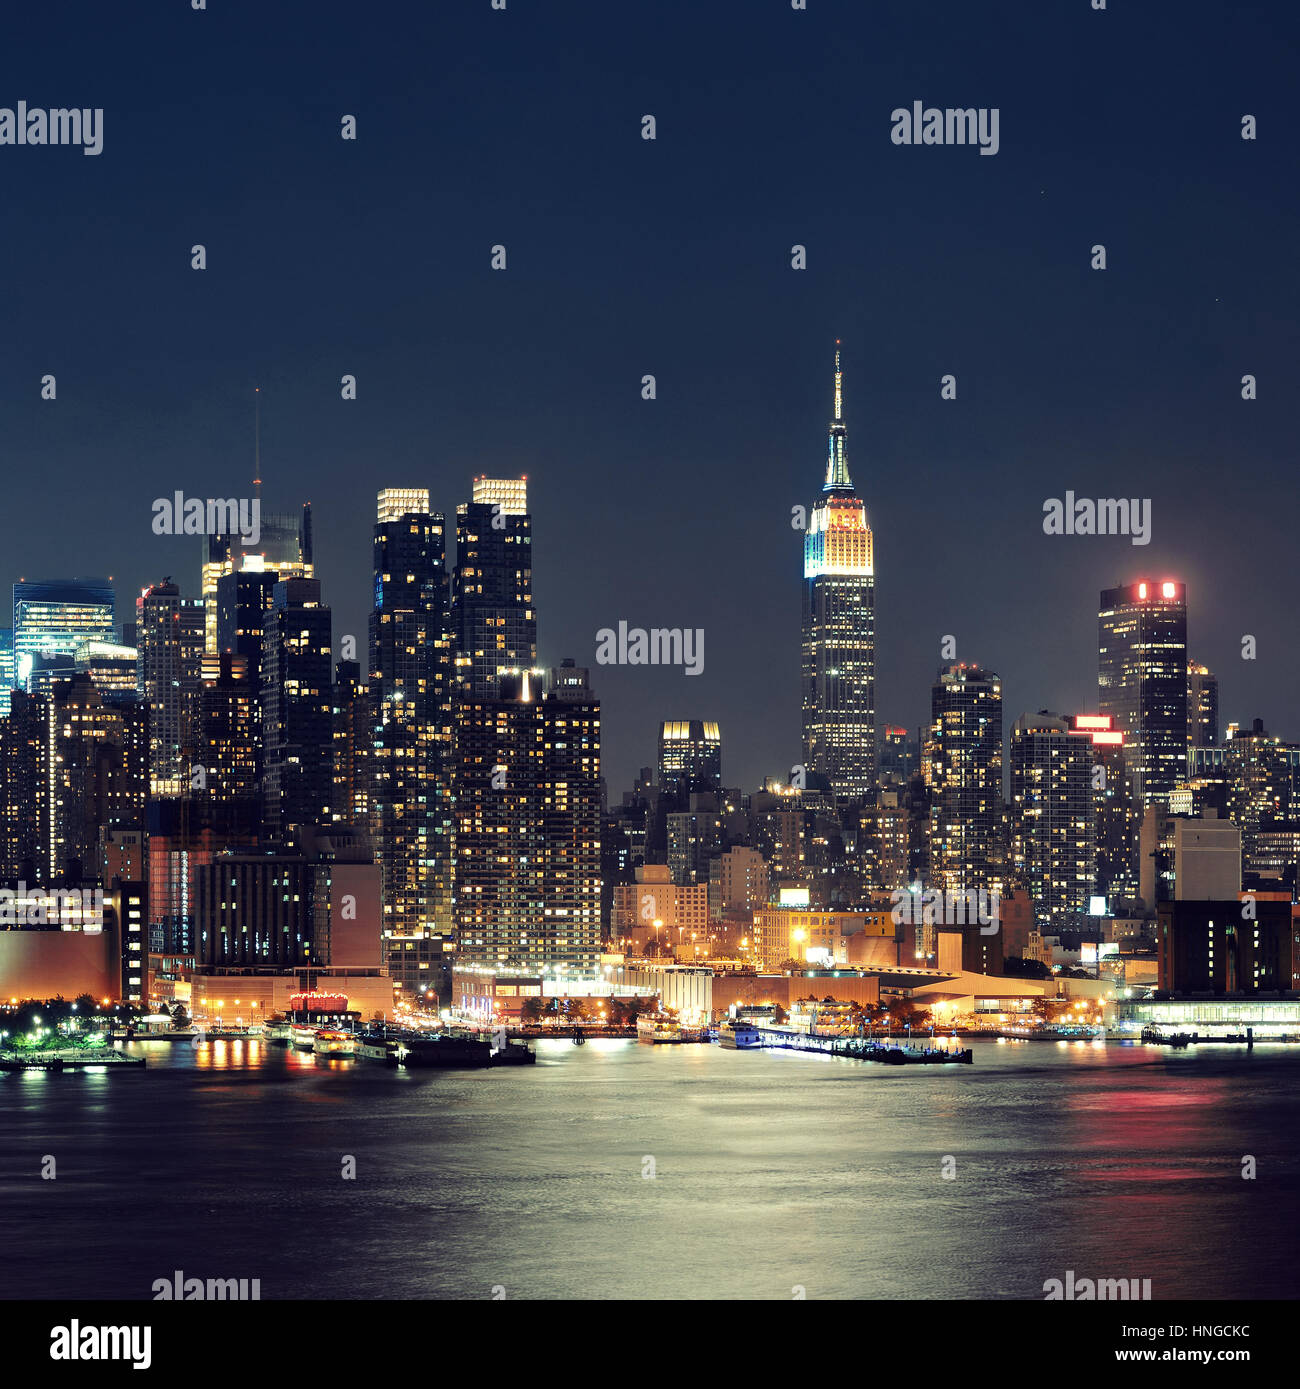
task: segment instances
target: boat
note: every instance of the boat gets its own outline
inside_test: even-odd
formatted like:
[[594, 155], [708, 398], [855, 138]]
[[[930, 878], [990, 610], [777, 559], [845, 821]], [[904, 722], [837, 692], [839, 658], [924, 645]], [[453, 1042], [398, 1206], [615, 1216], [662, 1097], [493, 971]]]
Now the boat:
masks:
[[1106, 1040], [1107, 1030], [1104, 1024], [1076, 1023], [1044, 1023], [1036, 1026], [1020, 1025], [1004, 1025], [997, 1034], [1009, 1040]]
[[675, 1043], [682, 1040], [680, 1023], [668, 1014], [657, 1013], [639, 1015], [637, 1022], [637, 1040], [648, 1044]]
[[350, 1032], [322, 1028], [315, 1031], [312, 1048], [316, 1055], [347, 1057], [356, 1056], [356, 1039]]
[[290, 1040], [293, 1047], [298, 1050], [311, 1051], [315, 1049], [315, 1035], [317, 1030], [314, 1026], [305, 1024], [292, 1024], [290, 1030]]
[[487, 1066], [493, 1063], [491, 1039], [461, 1034], [443, 1033], [438, 1035], [403, 1038], [398, 1044], [396, 1054], [399, 1063], [405, 1067], [442, 1067]]
[[757, 1049], [761, 1047], [761, 1036], [759, 1030], [753, 1023], [736, 1020], [728, 1020], [721, 1023], [717, 1030], [717, 1036], [720, 1046], [725, 1049]]
[[361, 1034], [356, 1039], [356, 1055], [363, 1058], [382, 1061], [385, 1065], [396, 1066], [395, 1044], [382, 1035], [372, 1034]]

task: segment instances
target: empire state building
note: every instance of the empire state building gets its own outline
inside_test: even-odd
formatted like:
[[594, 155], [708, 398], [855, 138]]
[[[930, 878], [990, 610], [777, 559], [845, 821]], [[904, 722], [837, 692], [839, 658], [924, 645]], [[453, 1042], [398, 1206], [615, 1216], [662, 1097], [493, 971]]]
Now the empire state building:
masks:
[[805, 537], [802, 644], [802, 721], [808, 786], [827, 781], [837, 800], [853, 800], [869, 794], [876, 784], [876, 744], [874, 590], [873, 538], [864, 503], [857, 495], [848, 469], [839, 343], [837, 339], [834, 382], [834, 415], [829, 427], [829, 452], [822, 495], [814, 505]]

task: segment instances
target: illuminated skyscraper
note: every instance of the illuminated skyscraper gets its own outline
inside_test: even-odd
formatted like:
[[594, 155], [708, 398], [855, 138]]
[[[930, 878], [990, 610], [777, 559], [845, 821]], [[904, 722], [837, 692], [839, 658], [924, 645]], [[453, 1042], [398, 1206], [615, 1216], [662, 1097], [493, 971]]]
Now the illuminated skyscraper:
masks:
[[151, 795], [178, 796], [189, 788], [190, 765], [197, 740], [198, 698], [206, 619], [202, 603], [182, 597], [177, 586], [168, 579], [143, 590], [136, 603], [138, 695], [149, 711]]
[[685, 798], [692, 794], [705, 793], [722, 794], [721, 749], [719, 726], [716, 722], [692, 721], [666, 721], [660, 724], [658, 755], [658, 782], [661, 793]]
[[594, 974], [600, 949], [601, 829], [600, 736], [599, 704], [587, 685], [587, 671], [568, 663], [551, 673], [551, 690], [542, 696], [542, 671], [505, 673], [494, 700], [466, 699], [457, 712], [454, 770], [457, 864], [457, 957], [482, 965], [558, 971], [581, 977]]
[[1011, 809], [1011, 868], [1028, 888], [1039, 929], [1054, 933], [1063, 928], [1077, 928], [1088, 909], [1095, 878], [1095, 810], [1092, 769], [1094, 764], [1090, 740], [1075, 735], [1066, 720], [1041, 711], [1038, 715], [1023, 715], [1013, 724], [1009, 754]]
[[1216, 746], [1219, 740], [1218, 727], [1218, 696], [1217, 677], [1204, 665], [1189, 661], [1187, 668], [1188, 740], [1189, 749]]
[[57, 684], [44, 705], [47, 712], [47, 746], [43, 792], [47, 803], [42, 826], [46, 836], [44, 866], [51, 879], [63, 876], [74, 879], [97, 872], [101, 829], [143, 828], [145, 800], [149, 790], [147, 713], [140, 705], [109, 705], [86, 674], [68, 681]]
[[88, 675], [109, 703], [135, 702], [138, 698], [138, 649], [134, 646], [97, 642], [84, 642], [79, 647], [75, 658], [74, 673]]
[[[255, 546], [244, 546], [239, 535], [221, 534], [204, 537], [204, 561], [202, 569], [202, 594], [206, 612], [205, 651], [215, 655], [219, 649], [217, 632], [219, 607], [217, 600], [217, 584], [222, 575], [255, 568], [273, 572], [277, 580], [295, 576], [309, 578], [314, 576], [311, 504], [305, 503], [299, 515], [261, 513], [259, 538]], [[260, 484], [254, 483], [260, 497]]]
[[941, 669], [932, 690], [932, 721], [926, 751], [926, 777], [930, 792], [930, 886], [954, 892], [1000, 888], [1004, 880], [1002, 767], [1003, 761], [1002, 696], [1000, 677], [975, 665], [959, 664]]
[[1138, 842], [1141, 818], [1135, 804], [1122, 731], [1114, 730], [1112, 715], [1083, 714], [1071, 717], [1071, 731], [1074, 736], [1086, 740], [1090, 747], [1096, 861], [1093, 894], [1105, 897], [1112, 912], [1131, 902], [1139, 893]]
[[287, 841], [298, 830], [330, 823], [334, 781], [333, 760], [332, 618], [330, 609], [321, 602], [321, 585], [316, 579], [292, 578], [276, 583], [265, 623], [261, 668], [261, 709], [263, 729], [263, 796], [265, 828], [274, 836]]
[[498, 688], [498, 671], [532, 667], [536, 661], [536, 620], [532, 594], [531, 518], [527, 510], [526, 479], [499, 479], [475, 477], [472, 501], [457, 506], [457, 556], [452, 605], [459, 682], [472, 698], [495, 699]]
[[198, 698], [198, 735], [195, 761], [204, 770], [199, 785], [193, 787], [203, 825], [225, 836], [255, 834], [261, 818], [258, 772], [261, 739], [259, 691], [253, 681], [249, 656], [226, 652], [203, 657], [201, 683]]
[[116, 642], [114, 619], [115, 594], [107, 580], [75, 579], [15, 583], [13, 589], [15, 686], [30, 689], [33, 671], [41, 667], [56, 668], [58, 678], [70, 678], [74, 672], [76, 651], [85, 641]]
[[[369, 629], [369, 704], [373, 721], [371, 821], [381, 876], [383, 933], [408, 937], [452, 930], [452, 819], [448, 787], [451, 738], [452, 643], [449, 623], [444, 516], [428, 510], [427, 493], [417, 489], [386, 489], [380, 493], [373, 540], [374, 600]], [[410, 503], [424, 509], [392, 515], [392, 506]]]
[[1124, 734], [1135, 796], [1143, 809], [1155, 804], [1167, 809], [1168, 795], [1185, 776], [1188, 762], [1188, 703], [1186, 593], [1183, 583], [1142, 581], [1102, 592], [1099, 619], [1099, 713], [1112, 715], [1115, 729]]
[[822, 497], [814, 505], [805, 538], [804, 559], [802, 667], [802, 715], [805, 763], [810, 787], [816, 777], [825, 778], [837, 798], [854, 799], [866, 796], [876, 784], [876, 751], [874, 589], [873, 538], [864, 503], [856, 494], [847, 463], [840, 352], [837, 342], [834, 383], [834, 414], [829, 429], [829, 451]]
[[12, 627], [0, 628], [0, 717], [9, 712], [11, 692], [16, 683], [16, 675], [14, 645], [14, 633]]

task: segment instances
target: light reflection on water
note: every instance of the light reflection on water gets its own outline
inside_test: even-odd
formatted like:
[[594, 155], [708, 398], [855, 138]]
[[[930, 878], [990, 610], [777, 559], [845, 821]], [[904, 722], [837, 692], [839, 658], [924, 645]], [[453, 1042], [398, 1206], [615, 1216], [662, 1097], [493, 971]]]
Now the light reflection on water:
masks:
[[[487, 1297], [497, 1283], [512, 1297], [787, 1297], [801, 1284], [809, 1297], [1039, 1297], [1048, 1277], [1151, 1277], [1155, 1296], [1294, 1297], [1298, 1285], [1287, 1241], [1299, 1215], [1300, 1050], [1217, 1048], [1174, 1053], [1148, 1047], [977, 1043], [974, 1067], [887, 1067], [817, 1056], [611, 1041], [539, 1043], [537, 1066], [480, 1071], [391, 1070], [364, 1059], [322, 1058], [256, 1039], [218, 1039], [200, 1044], [144, 1044], [146, 1070], [0, 1076], [0, 1185], [9, 1255], [24, 1267], [23, 1296], [148, 1296], [151, 1281], [178, 1268], [196, 1276], [261, 1277], [263, 1297]], [[60, 1155], [57, 1192], [34, 1188], [41, 1153]], [[357, 1158], [356, 1181], [340, 1177], [347, 1154]], [[1255, 1157], [1258, 1177], [1242, 1180], [1244, 1156]]]

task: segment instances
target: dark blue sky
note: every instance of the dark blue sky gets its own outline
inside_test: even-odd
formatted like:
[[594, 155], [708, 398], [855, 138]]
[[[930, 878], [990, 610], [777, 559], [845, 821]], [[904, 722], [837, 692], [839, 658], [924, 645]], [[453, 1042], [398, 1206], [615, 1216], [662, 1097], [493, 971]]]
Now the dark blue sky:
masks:
[[[251, 387], [263, 387], [263, 473], [268, 504], [315, 503], [318, 569], [340, 633], [365, 634], [375, 488], [420, 484], [450, 516], [476, 472], [529, 475], [541, 659], [593, 662], [596, 629], [619, 622], [705, 628], [705, 674], [662, 668], [598, 668], [612, 797], [652, 755], [660, 717], [719, 719], [727, 782], [748, 785], [797, 761], [800, 539], [788, 519], [821, 485], [834, 337], [844, 338], [850, 462], [876, 532], [879, 715], [912, 726], [925, 717], [942, 635], [1004, 676], [1007, 723], [1023, 710], [1095, 708], [1097, 591], [1142, 576], [1187, 580], [1192, 652], [1220, 674], [1223, 713], [1300, 739], [1293, 551], [1297, 348], [1296, 11], [1288, 4], [1007, 1], [813, 0], [802, 14], [783, 0], [528, 3], [290, 4], [154, 2], [20, 7], [6, 13], [0, 105], [105, 107], [104, 154], [0, 146], [0, 434], [6, 505], [1, 579], [110, 572], [125, 599], [166, 572], [198, 590], [198, 542], [153, 537], [150, 502], [159, 495], [238, 495], [251, 473]], [[1041, 504], [1065, 493], [1152, 498], [1154, 541], [1044, 537]], [[889, 112], [914, 102], [1000, 108], [1001, 152], [892, 145]], [[57, 374], [58, 402], [38, 399], [43, 373]], [[339, 400], [342, 374], [358, 376], [358, 401]], [[358, 141], [338, 138], [343, 113], [358, 116]], [[1093, 243], [1106, 244], [1110, 269], [1089, 270]], [[808, 271], [788, 268], [793, 243], [807, 245]], [[1245, 372], [1259, 377], [1259, 401], [1239, 398]], [[206, 272], [188, 268], [193, 243], [209, 248]], [[488, 268], [495, 242], [508, 246], [509, 270]], [[957, 375], [958, 400], [940, 400], [939, 377]], [[640, 400], [642, 374], [657, 376], [659, 400]], [[1258, 660], [1240, 660], [1241, 634], [1257, 636]], [[1242, 114], [1258, 117], [1259, 140], [1240, 139]], [[658, 141], [640, 139], [642, 114], [657, 116]]]

